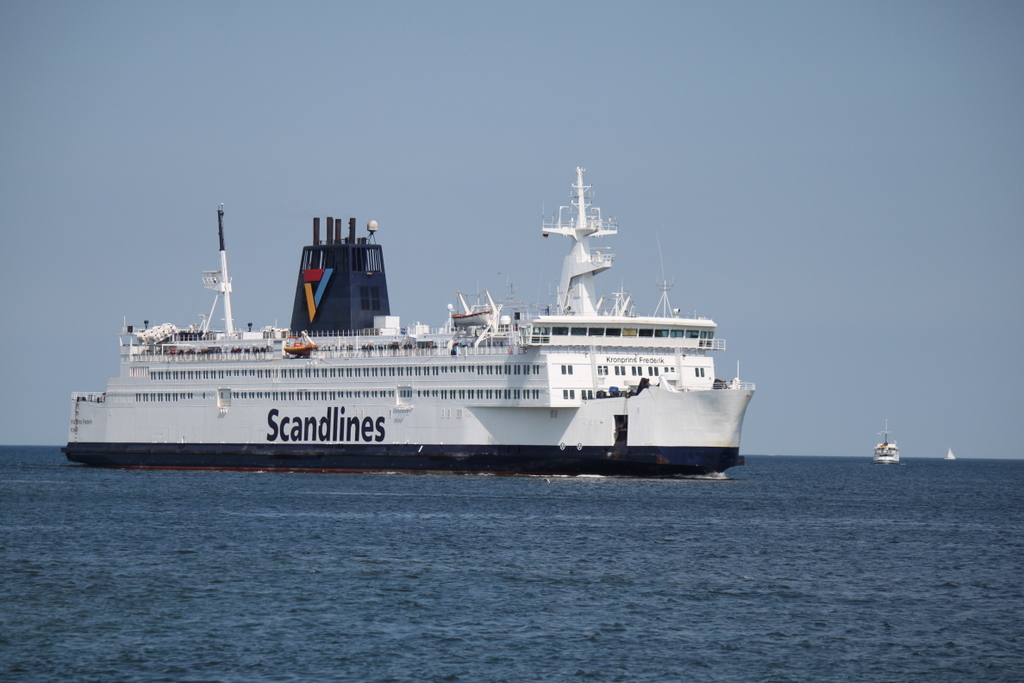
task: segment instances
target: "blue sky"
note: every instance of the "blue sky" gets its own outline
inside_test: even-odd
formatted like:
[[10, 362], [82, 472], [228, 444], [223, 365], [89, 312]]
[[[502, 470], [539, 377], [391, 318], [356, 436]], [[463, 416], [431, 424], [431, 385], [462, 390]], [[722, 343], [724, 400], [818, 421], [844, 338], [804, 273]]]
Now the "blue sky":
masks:
[[542, 214], [566, 203], [576, 164], [585, 167], [599, 206], [620, 223], [619, 235], [606, 241], [618, 260], [597, 282], [600, 294], [627, 286], [642, 313], [654, 313], [663, 261], [673, 306], [715, 319], [728, 348], [717, 356], [720, 376], [731, 377], [739, 360], [743, 378], [759, 385], [744, 429], [743, 453], [869, 455], [886, 418], [906, 456], [1021, 457], [1024, 311], [1024, 4], [1009, 2], [297, 2], [41, 2], [0, 4], [0, 131], [0, 314], [8, 327], [0, 360], [0, 444], [59, 444], [65, 442], [71, 391], [101, 390], [117, 368], [116, 335], [123, 321], [188, 324], [209, 310], [212, 294], [200, 284], [201, 271], [217, 269], [216, 208], [223, 201], [236, 322], [287, 325], [299, 257], [314, 215], [378, 220], [394, 310], [407, 323], [442, 324], [456, 290], [509, 292], [526, 301], [549, 302], [567, 243], [539, 239]]

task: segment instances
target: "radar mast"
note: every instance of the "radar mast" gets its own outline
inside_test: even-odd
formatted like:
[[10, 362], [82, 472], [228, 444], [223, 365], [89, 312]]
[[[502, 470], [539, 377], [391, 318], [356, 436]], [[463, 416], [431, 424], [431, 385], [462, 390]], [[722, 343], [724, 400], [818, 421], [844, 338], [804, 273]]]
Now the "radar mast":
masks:
[[572, 207], [559, 207], [558, 218], [546, 221], [543, 226], [544, 233], [554, 233], [571, 237], [574, 241], [572, 249], [564, 261], [559, 287], [556, 310], [559, 315], [597, 315], [593, 275], [612, 267], [614, 256], [590, 245], [590, 238], [617, 234], [617, 223], [602, 219], [600, 208], [590, 206], [590, 186], [584, 184], [583, 175], [585, 168], [576, 167], [577, 179], [572, 186]]

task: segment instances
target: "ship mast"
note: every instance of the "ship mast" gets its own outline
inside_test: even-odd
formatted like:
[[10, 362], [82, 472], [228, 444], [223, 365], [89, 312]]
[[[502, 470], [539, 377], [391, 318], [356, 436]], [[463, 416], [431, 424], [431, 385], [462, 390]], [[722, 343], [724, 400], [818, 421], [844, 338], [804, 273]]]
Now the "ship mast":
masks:
[[[557, 220], [545, 221], [543, 228], [545, 233], [553, 233], [573, 237], [574, 246], [564, 260], [558, 295], [557, 314], [592, 315], [597, 314], [593, 275], [611, 267], [614, 256], [591, 247], [589, 241], [591, 237], [598, 237], [617, 233], [617, 225], [613, 222], [602, 219], [600, 209], [590, 205], [590, 186], [584, 184], [583, 175], [585, 169], [576, 167], [577, 179], [572, 187], [574, 191], [572, 207], [560, 207]], [[562, 214], [575, 209], [575, 216], [569, 217]]]
[[231, 286], [230, 279], [228, 275], [227, 260], [224, 238], [223, 223], [223, 203], [218, 209], [218, 220], [221, 272], [220, 292], [224, 294], [224, 301], [226, 332], [230, 338], [234, 333], [231, 303]]
[[220, 254], [220, 271], [204, 271], [205, 274], [203, 280], [206, 287], [217, 292], [210, 316], [203, 322], [202, 331], [207, 331], [219, 298], [222, 294], [224, 298], [225, 324], [226, 333], [229, 338], [233, 336], [234, 332], [230, 293], [232, 289], [228, 272], [223, 226], [223, 203], [218, 209], [219, 248]]

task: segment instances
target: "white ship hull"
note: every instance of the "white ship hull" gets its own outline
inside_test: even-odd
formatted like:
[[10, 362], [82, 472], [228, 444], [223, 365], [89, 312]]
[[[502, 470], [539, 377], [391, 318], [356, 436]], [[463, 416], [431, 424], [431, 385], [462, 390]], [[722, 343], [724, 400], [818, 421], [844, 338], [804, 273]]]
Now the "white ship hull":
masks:
[[[431, 466], [395, 460], [389, 466], [402, 470], [461, 471], [458, 460], [476, 455], [500, 453], [500, 447], [529, 447], [523, 458], [567, 460], [577, 458], [662, 464], [713, 472], [726, 463], [737, 464], [743, 417], [754, 388], [681, 391], [660, 382], [633, 396], [550, 401], [549, 370], [565, 358], [503, 353], [468, 357], [429, 356], [431, 368], [442, 363], [445, 371], [417, 382], [411, 396], [399, 397], [401, 384], [384, 385], [371, 376], [362, 381], [332, 381], [331, 377], [281, 378], [294, 371], [327, 370], [326, 364], [300, 360], [264, 361], [259, 369], [251, 363], [206, 363], [187, 372], [187, 363], [173, 362], [126, 367], [145, 367], [147, 378], [113, 378], [104, 395], [74, 397], [68, 449], [78, 460], [96, 464], [127, 464], [120, 459], [131, 453], [160, 452], [184, 456], [160, 466], [195, 466], [194, 454], [214, 467], [219, 455], [288, 451], [293, 457], [306, 451], [400, 458], [426, 454], [453, 462], [434, 462]], [[406, 372], [421, 364], [423, 356], [403, 359], [351, 362], [362, 370], [402, 367]], [[148, 377], [220, 374], [226, 364], [232, 380], [153, 380]], [[375, 469], [367, 465], [322, 462], [290, 469]], [[517, 471], [517, 465], [506, 457], [481, 471]], [[531, 471], [556, 473], [567, 464], [553, 466], [530, 465]], [[471, 402], [457, 397], [471, 391], [486, 397]], [[270, 467], [273, 459], [248, 465], [257, 468]], [[478, 374], [479, 368], [489, 366], [494, 374]], [[133, 466], [146, 466], [146, 459], [136, 459]], [[710, 458], [714, 465], [700, 464]]]

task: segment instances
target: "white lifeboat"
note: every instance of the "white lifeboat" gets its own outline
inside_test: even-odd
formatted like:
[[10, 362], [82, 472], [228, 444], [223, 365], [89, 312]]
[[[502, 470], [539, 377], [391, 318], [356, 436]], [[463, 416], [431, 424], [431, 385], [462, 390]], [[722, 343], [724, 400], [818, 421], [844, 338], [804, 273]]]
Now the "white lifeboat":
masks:
[[451, 317], [454, 325], [457, 327], [466, 327], [488, 325], [492, 311], [488, 310], [480, 311], [462, 314], [453, 313]]

